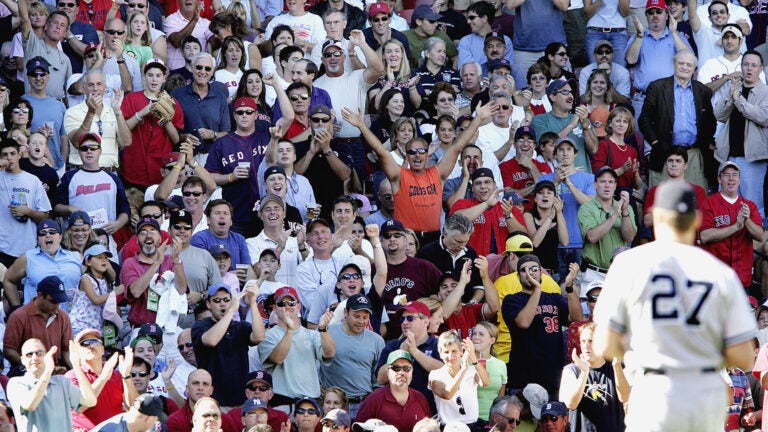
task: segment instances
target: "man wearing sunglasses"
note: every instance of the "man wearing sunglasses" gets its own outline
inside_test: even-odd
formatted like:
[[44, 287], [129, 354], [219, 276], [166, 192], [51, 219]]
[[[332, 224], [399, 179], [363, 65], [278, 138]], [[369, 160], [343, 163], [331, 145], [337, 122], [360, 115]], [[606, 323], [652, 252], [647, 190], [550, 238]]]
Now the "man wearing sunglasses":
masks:
[[[58, 350], [55, 345], [46, 352], [46, 347], [39, 339], [31, 338], [25, 342], [21, 349], [22, 361], [27, 371], [23, 376], [13, 377], [7, 382], [7, 394], [11, 396], [11, 402], [18, 430], [74, 430], [71, 412], [94, 406], [97, 400], [97, 395], [82, 370], [78, 367], [74, 371], [81, 385], [78, 387], [65, 376], [53, 374], [55, 365], [54, 356]], [[67, 348], [71, 363], [78, 365], [80, 360], [78, 351], [73, 341], [69, 340], [71, 348]]]
[[120, 76], [121, 88], [125, 94], [134, 91], [141, 91], [144, 87], [142, 80], [142, 72], [136, 59], [130, 55], [125, 55], [124, 46], [126, 38], [126, 25], [120, 18], [115, 18], [107, 21], [104, 27], [104, 39], [103, 44], [105, 51], [103, 70], [106, 76]]
[[579, 76], [579, 89], [588, 89], [587, 85], [589, 77], [594, 71], [599, 69], [608, 71], [612, 85], [617, 92], [627, 97], [630, 97], [630, 75], [628, 70], [621, 64], [614, 62], [615, 54], [614, 48], [608, 40], [598, 40], [594, 46], [593, 53], [593, 60], [583, 68]]
[[513, 432], [516, 427], [520, 426], [521, 421], [521, 412], [523, 408], [523, 404], [515, 396], [503, 396], [496, 399], [490, 408], [488, 426], [492, 428], [495, 427], [495, 432]]
[[[30, 85], [30, 91], [23, 97], [29, 103], [34, 113], [30, 128], [34, 131], [39, 131], [45, 135], [50, 153], [53, 158], [53, 168], [57, 170], [59, 175], [63, 174], [65, 165], [64, 154], [68, 153], [69, 147], [63, 125], [64, 116], [66, 109], [63, 103], [47, 95], [47, 86], [50, 79], [50, 66], [44, 58], [36, 57], [29, 60], [26, 65], [27, 79]], [[44, 127], [50, 125], [50, 129]]]
[[[238, 430], [244, 426], [244, 420], [246, 409], [249, 402], [258, 399], [269, 405], [270, 401], [274, 395], [272, 387], [272, 376], [267, 372], [263, 370], [257, 370], [248, 374], [245, 385], [245, 394], [246, 400], [243, 406], [231, 410], [227, 414], [239, 428]], [[269, 409], [266, 423], [270, 425], [274, 430], [278, 430], [289, 418], [286, 413], [278, 409]]]
[[79, 9], [79, 0], [61, 0], [55, 2], [55, 10], [63, 12], [68, 16], [70, 24], [68, 33], [62, 44], [64, 52], [70, 60], [73, 73], [82, 73], [84, 50], [87, 45], [91, 43], [99, 44], [99, 36], [95, 28], [92, 23], [78, 21], [77, 17]]
[[408, 23], [402, 18], [396, 15], [393, 9], [388, 6], [387, 2], [378, 2], [371, 5], [368, 9], [368, 22], [367, 27], [363, 31], [367, 44], [374, 50], [378, 50], [383, 43], [391, 39], [395, 39], [401, 42], [406, 51], [404, 54], [406, 58], [409, 56], [409, 44], [406, 36], [401, 32], [409, 30]]
[[[211, 372], [215, 389], [213, 395], [223, 406], [232, 407], [241, 405], [245, 399], [240, 386], [248, 374], [248, 347], [258, 344], [264, 339], [265, 329], [256, 301], [258, 294], [258, 284], [247, 283], [241, 292], [234, 295], [230, 286], [221, 282], [209, 287], [206, 300], [206, 306], [211, 312], [211, 317], [195, 322], [192, 331], [192, 338], [199, 367]], [[251, 322], [233, 320], [234, 315], [239, 311], [240, 302], [243, 297], [250, 308]]]
[[[409, 350], [399, 349], [382, 354], [381, 367], [379, 375], [384, 376], [386, 385], [374, 391], [362, 403], [355, 418], [356, 422], [363, 423], [373, 418], [382, 420], [388, 424], [396, 427], [398, 431], [410, 431], [418, 421], [426, 417], [431, 417], [435, 410], [431, 410], [427, 398], [434, 398], [430, 390], [428, 397], [418, 390], [410, 386], [414, 377], [414, 367], [416, 363], [413, 356], [409, 351], [413, 347], [409, 346]], [[432, 336], [435, 340], [435, 355], [437, 355], [436, 338]], [[441, 365], [441, 361], [435, 360]]]
[[267, 331], [265, 339], [257, 347], [263, 367], [273, 375], [276, 400], [274, 406], [292, 404], [294, 400], [307, 395], [312, 398], [319, 399], [321, 392], [317, 368], [306, 366], [319, 361], [328, 366], [335, 355], [335, 343], [327, 327], [333, 317], [332, 313], [327, 310], [318, 322], [317, 331], [301, 326], [299, 315], [301, 307], [299, 295], [295, 289], [290, 287], [283, 287], [274, 292], [275, 308], [278, 319], [277, 325]]

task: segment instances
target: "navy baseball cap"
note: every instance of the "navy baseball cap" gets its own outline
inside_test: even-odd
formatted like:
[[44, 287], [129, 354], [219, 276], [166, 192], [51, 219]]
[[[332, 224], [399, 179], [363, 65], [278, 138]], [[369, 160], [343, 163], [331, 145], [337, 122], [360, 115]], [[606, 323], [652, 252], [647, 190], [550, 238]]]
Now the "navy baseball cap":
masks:
[[148, 394], [143, 394], [136, 398], [135, 403], [138, 403], [138, 411], [143, 414], [149, 416], [155, 416], [161, 423], [165, 423], [169, 417], [165, 413], [163, 408], [164, 404], [160, 396]]
[[551, 82], [548, 86], [546, 92], [547, 95], [551, 95], [557, 92], [561, 89], [566, 85], [571, 85], [571, 89], [575, 91], [576, 87], [574, 85], [576, 81], [568, 80], [561, 78], [560, 79], [556, 79]]
[[614, 169], [612, 167], [608, 166], [603, 166], [596, 171], [594, 177], [595, 179], [599, 178], [603, 174], [607, 172], [609, 172], [617, 181], [618, 179], [618, 175]]
[[72, 212], [68, 218], [67, 225], [70, 226], [75, 225], [78, 219], [81, 219], [85, 225], [91, 225], [92, 223], [91, 217], [85, 212], [81, 210], [77, 210], [79, 211]]
[[247, 385], [254, 381], [260, 381], [272, 387], [272, 379], [271, 375], [267, 372], [263, 370], [259, 370], [249, 373], [246, 379], [246, 385]]
[[491, 169], [485, 167], [481, 167], [476, 169], [475, 170], [472, 174], [471, 178], [472, 182], [481, 177], [488, 177], [492, 179], [494, 179], [493, 173]]
[[155, 219], [151, 218], [143, 218], [137, 223], [136, 230], [137, 234], [141, 229], [141, 228], [147, 225], [150, 225], [155, 228], [158, 232], [160, 231], [160, 227], [158, 223]]
[[381, 235], [383, 235], [390, 231], [406, 231], [403, 225], [400, 221], [395, 219], [391, 219], [386, 221], [381, 225], [380, 230]]
[[232, 291], [230, 286], [224, 283], [217, 283], [212, 285], [208, 288], [207, 293], [208, 297], [211, 297], [221, 290], [225, 290], [228, 294], [232, 295]]
[[489, 41], [494, 39], [499, 40], [504, 43], [506, 43], [506, 39], [505, 41], [504, 36], [502, 33], [496, 31], [492, 31], [485, 36], [484, 40], [484, 44], [487, 44]]
[[542, 407], [541, 412], [541, 417], [548, 415], [552, 415], [558, 417], [564, 416], [568, 415], [568, 409], [563, 403], [558, 401], [549, 402]]
[[53, 276], [48, 276], [38, 283], [37, 288], [37, 292], [43, 294], [47, 294], [51, 296], [51, 302], [59, 304], [64, 303], [68, 301], [68, 297], [64, 288], [63, 281], [58, 276], [52, 275]]
[[59, 224], [55, 221], [50, 219], [47, 219], [42, 221], [37, 224], [37, 232], [40, 236], [40, 232], [45, 229], [54, 229], [59, 234], [61, 234], [61, 228]]
[[519, 139], [524, 135], [529, 135], [535, 142], [536, 140], [536, 134], [534, 129], [530, 126], [522, 126], [517, 129], [514, 137], [515, 141]]
[[152, 340], [153, 345], [158, 345], [163, 343], [163, 330], [158, 324], [154, 323], [146, 323], [141, 326], [138, 333], [137, 337], [145, 336]]
[[311, 403], [318, 412], [318, 413], [322, 413], [322, 408], [321, 408], [319, 403], [316, 399], [308, 397], [303, 397], [295, 402], [294, 407], [298, 409], [299, 405], [305, 402]]
[[349, 311], [362, 310], [366, 310], [372, 314], [373, 310], [370, 300], [363, 294], [355, 294], [347, 299], [347, 302], [345, 308]]
[[266, 402], [259, 398], [253, 398], [245, 401], [242, 407], [241, 413], [244, 416], [259, 409], [264, 409], [268, 414], [269, 408]]
[[40, 56], [36, 56], [27, 61], [26, 66], [27, 75], [33, 75], [37, 69], [41, 69], [48, 73], [50, 65], [48, 61], [44, 58]]
[[265, 171], [263, 177], [264, 181], [266, 181], [271, 175], [276, 174], [281, 174], [286, 177], [286, 173], [285, 171], [282, 167], [275, 165], [274, 166], [268, 167]]
[[503, 58], [499, 59], [495, 59], [490, 62], [488, 66], [489, 73], [490, 72], [492, 72], [500, 68], [507, 68], [511, 70], [512, 68], [510, 63], [507, 59]]
[[225, 245], [221, 244], [216, 244], [208, 249], [208, 251], [214, 259], [218, 259], [221, 255], [226, 253], [230, 258], [232, 257], [232, 253], [227, 249]]
[[441, 15], [433, 11], [430, 5], [422, 4], [415, 8], [412, 17], [412, 25], [415, 25], [415, 21], [418, 19], [437, 20], [441, 18]]

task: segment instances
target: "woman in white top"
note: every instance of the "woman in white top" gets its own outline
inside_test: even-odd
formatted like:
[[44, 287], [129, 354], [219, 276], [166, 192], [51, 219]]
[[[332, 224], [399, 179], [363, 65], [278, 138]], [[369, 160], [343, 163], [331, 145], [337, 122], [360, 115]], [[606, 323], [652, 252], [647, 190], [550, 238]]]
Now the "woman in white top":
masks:
[[479, 410], [477, 390], [479, 386], [486, 386], [490, 383], [490, 379], [483, 363], [478, 362], [474, 345], [469, 337], [462, 341], [456, 330], [450, 330], [441, 334], [438, 340], [438, 350], [445, 365], [429, 373], [429, 388], [434, 394], [439, 420], [441, 424], [453, 421], [459, 421], [471, 427], [479, 419]]
[[240, 80], [245, 70], [246, 61], [244, 55], [244, 46], [241, 40], [236, 37], [230, 36], [225, 39], [222, 45], [220, 56], [221, 60], [218, 64], [214, 77], [215, 80], [224, 84], [228, 90], [228, 103], [233, 101], [239, 85]]

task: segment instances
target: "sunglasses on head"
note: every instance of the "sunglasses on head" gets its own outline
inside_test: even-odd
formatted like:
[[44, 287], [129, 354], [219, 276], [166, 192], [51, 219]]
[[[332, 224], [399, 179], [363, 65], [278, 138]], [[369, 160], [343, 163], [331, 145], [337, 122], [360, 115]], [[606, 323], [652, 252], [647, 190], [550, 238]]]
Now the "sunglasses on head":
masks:
[[339, 279], [342, 280], [353, 280], [351, 279], [358, 280], [362, 278], [361, 274], [355, 273], [345, 273], [341, 275], [340, 275]]
[[211, 70], [214, 69], [210, 66], [197, 65], [196, 64], [195, 69], [199, 71], [204, 70], [207, 72], [213, 71]]
[[85, 152], [92, 151], [96, 151], [101, 149], [101, 146], [99, 145], [94, 145], [90, 146], [80, 146], [79, 149], [80, 151]]
[[199, 197], [203, 195], [203, 192], [195, 191], [196, 192], [189, 191], [185, 191], [181, 193], [184, 195], [182, 196], [187, 197], [192, 196]]
[[194, 343], [188, 342], [187, 343], [181, 344], [177, 346], [178, 350], [181, 351], [187, 348], [192, 348]]
[[327, 52], [323, 53], [323, 57], [326, 58], [337, 57], [337, 58], [342, 56], [344, 52], [340, 51], [335, 51], [331, 53]]
[[290, 95], [290, 100], [296, 102], [294, 101], [298, 101], [300, 99], [305, 100], [309, 99], [309, 95], [304, 93], [300, 94], [298, 94]]
[[147, 377], [149, 374], [149, 372], [145, 371], [139, 371], [133, 372], [133, 371], [129, 374], [134, 378], [138, 376], [139, 377]]
[[330, 122], [330, 118], [311, 117], [310, 120], [315, 123], [324, 123], [322, 124], [328, 123]]
[[270, 386], [266, 385], [262, 385], [250, 384], [246, 387], [251, 391], [266, 391], [270, 389]]
[[388, 21], [390, 17], [387, 14], [387, 16], [380, 18], [373, 18], [370, 20], [374, 23], [377, 23], [384, 22]]
[[392, 371], [397, 372], [403, 371], [406, 372], [411, 372], [413, 369], [413, 367], [408, 365], [393, 365], [389, 367]]
[[212, 302], [218, 304], [222, 302], [227, 303], [228, 303], [231, 301], [230, 297], [226, 297], [222, 298], [221, 297], [217, 298], [214, 298], [208, 299]]
[[35, 350], [37, 351], [33, 351], [25, 353], [24, 356], [27, 358], [40, 357], [44, 356], [46, 352], [43, 350]]
[[121, 35], [125, 34], [125, 30], [119, 31], [120, 30], [109, 29], [108, 30], [104, 30], [104, 32], [110, 35]]
[[425, 148], [413, 148], [406, 151], [406, 154], [411, 155], [421, 154], [425, 154], [427, 153], [427, 149]]
[[251, 115], [256, 111], [252, 110], [237, 110], [236, 109], [235, 114], [239, 116], [247, 115]]
[[189, 225], [174, 224], [173, 227], [176, 230], [192, 231], [193, 227]]
[[41, 230], [38, 232], [38, 236], [42, 236], [53, 235], [58, 234], [58, 231], [54, 229], [46, 229], [48, 230], [43, 229], [45, 230]]
[[405, 236], [405, 234], [401, 232], [388, 232], [382, 235], [383, 238], [388, 240], [394, 237], [395, 238], [401, 238]]
[[301, 414], [299, 415], [306, 414], [315, 415], [319, 415], [319, 413], [316, 409], [312, 408], [296, 408], [295, 410], [295, 414]]
[[298, 303], [298, 301], [294, 300], [283, 300], [275, 304], [279, 307], [292, 307], [297, 305]]
[[80, 346], [84, 347], [97, 346], [102, 345], [102, 341], [99, 339], [94, 338], [91, 338], [83, 340], [80, 342]]

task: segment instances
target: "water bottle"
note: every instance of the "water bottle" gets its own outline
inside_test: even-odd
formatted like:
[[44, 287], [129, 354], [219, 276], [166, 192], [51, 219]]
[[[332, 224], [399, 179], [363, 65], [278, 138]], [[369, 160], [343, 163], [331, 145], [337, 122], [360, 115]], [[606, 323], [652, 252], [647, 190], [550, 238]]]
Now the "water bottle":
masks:
[[[10, 204], [13, 205], [26, 205], [27, 203], [26, 197], [26, 193], [22, 191], [19, 196], [19, 197], [18, 201], [14, 195], [13, 197], [12, 195]], [[26, 223], [29, 217], [25, 216], [14, 216], [14, 218], [18, 221], [22, 223]]]

